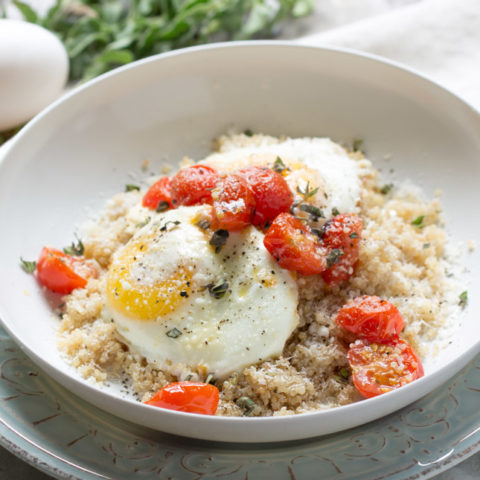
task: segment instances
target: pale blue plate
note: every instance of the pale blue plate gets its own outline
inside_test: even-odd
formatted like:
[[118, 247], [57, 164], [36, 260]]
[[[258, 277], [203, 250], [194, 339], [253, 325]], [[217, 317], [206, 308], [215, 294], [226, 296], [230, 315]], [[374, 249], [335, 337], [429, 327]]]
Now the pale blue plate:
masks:
[[441, 388], [399, 412], [355, 429], [311, 440], [278, 444], [226, 444], [196, 441], [159, 433], [121, 420], [90, 405], [67, 391], [35, 366], [0, 327], [0, 441], [3, 446], [38, 468], [57, 478], [88, 479], [138, 479], [207, 480], [262, 480], [266, 478], [278, 480], [308, 480], [313, 478], [366, 480], [430, 478], [480, 450], [480, 356]]

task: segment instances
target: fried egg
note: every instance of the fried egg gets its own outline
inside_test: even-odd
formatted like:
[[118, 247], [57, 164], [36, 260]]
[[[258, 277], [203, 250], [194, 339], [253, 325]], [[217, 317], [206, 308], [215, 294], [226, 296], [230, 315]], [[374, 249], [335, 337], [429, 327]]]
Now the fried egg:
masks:
[[342, 213], [355, 213], [360, 196], [361, 184], [362, 163], [355, 160], [339, 145], [327, 138], [300, 138], [277, 141], [271, 137], [262, 137], [262, 141], [257, 144], [229, 149], [228, 144], [222, 152], [210, 155], [203, 163], [223, 172], [231, 172], [251, 165], [272, 167], [275, 161], [279, 157], [288, 169], [282, 173], [293, 192], [317, 191], [308, 198], [308, 202], [321, 209], [328, 217], [332, 210], [336, 209]]
[[139, 230], [126, 245], [115, 253], [107, 275], [106, 290], [106, 313], [115, 323], [118, 333], [132, 349], [160, 368], [175, 374], [181, 365], [203, 376], [209, 373], [221, 378], [244, 367], [281, 354], [286, 341], [298, 324], [297, 304], [298, 294], [294, 275], [278, 266], [263, 245], [263, 234], [252, 226], [231, 234], [220, 251], [210, 244], [213, 231], [202, 229], [197, 222], [207, 217], [210, 206], [184, 207], [153, 215], [149, 223]]

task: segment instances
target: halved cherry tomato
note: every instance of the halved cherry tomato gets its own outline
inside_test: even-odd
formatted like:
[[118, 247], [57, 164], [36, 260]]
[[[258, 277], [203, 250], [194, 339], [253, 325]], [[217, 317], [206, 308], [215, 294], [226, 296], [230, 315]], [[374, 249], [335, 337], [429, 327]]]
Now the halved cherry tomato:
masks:
[[211, 228], [215, 230], [219, 229], [223, 229], [231, 231], [240, 230], [251, 223], [252, 218], [255, 207], [255, 197], [246, 180], [240, 175], [233, 174], [222, 177], [217, 183], [216, 187], [212, 190], [213, 206], [213, 216], [211, 224]]
[[394, 390], [419, 378], [424, 375], [423, 367], [417, 355], [409, 344], [399, 339], [384, 343], [370, 343], [365, 340], [358, 340], [350, 346], [347, 356], [352, 372], [353, 383], [361, 395], [367, 398], [373, 397]]
[[354, 298], [341, 308], [336, 317], [336, 323], [346, 329], [362, 338], [371, 342], [382, 342], [397, 338], [404, 326], [404, 321], [402, 316], [396, 307], [391, 303], [376, 296], [365, 296]]
[[219, 393], [218, 388], [213, 385], [205, 383], [183, 381], [171, 383], [161, 389], [149, 400], [143, 403], [153, 406], [185, 412], [212, 415], [216, 412], [219, 400]]
[[281, 213], [289, 211], [294, 199], [293, 193], [282, 175], [269, 168], [253, 166], [240, 170], [240, 174], [244, 176], [253, 192], [255, 197], [256, 205], [255, 213], [252, 221], [253, 225], [259, 226], [266, 226], [276, 218]]
[[289, 213], [282, 213], [275, 218], [264, 238], [264, 244], [266, 248], [277, 261], [280, 266], [285, 269], [295, 271], [304, 275], [312, 275], [321, 273], [326, 268], [325, 251], [321, 246], [318, 239], [306, 225]]
[[143, 206], [151, 209], [156, 210], [161, 202], [167, 202], [169, 207], [169, 208], [173, 207], [172, 203], [171, 192], [171, 177], [163, 177], [153, 184], [145, 194], [142, 200], [142, 204]]
[[212, 202], [211, 191], [216, 185], [219, 175], [215, 169], [205, 165], [198, 164], [181, 169], [172, 179], [171, 184], [171, 192], [172, 204], [176, 207], [183, 205], [193, 205]]
[[353, 275], [356, 264], [358, 260], [359, 247], [362, 231], [362, 221], [356, 214], [339, 214], [334, 217], [323, 226], [324, 233], [322, 238], [323, 244], [328, 249], [327, 258], [327, 269], [321, 274], [324, 281], [331, 286], [337, 285], [347, 280]]
[[84, 288], [89, 278], [96, 277], [97, 273], [96, 269], [92, 263], [82, 257], [71, 256], [53, 248], [43, 247], [37, 263], [37, 277], [41, 284], [53, 291], [62, 294], [66, 294], [70, 293], [77, 288]]

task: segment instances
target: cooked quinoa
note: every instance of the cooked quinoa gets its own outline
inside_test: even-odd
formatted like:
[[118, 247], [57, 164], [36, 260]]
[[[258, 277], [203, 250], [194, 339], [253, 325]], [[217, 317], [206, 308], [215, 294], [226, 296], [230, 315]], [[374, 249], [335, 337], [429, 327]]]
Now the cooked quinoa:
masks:
[[[352, 278], [341, 286], [325, 289], [319, 276], [297, 277], [299, 324], [285, 345], [282, 355], [250, 366], [216, 383], [220, 391], [220, 403], [216, 415], [241, 416], [246, 409], [238, 399], [247, 397], [257, 404], [248, 414], [263, 416], [284, 415], [316, 411], [354, 402], [360, 398], [350, 379], [346, 354], [351, 339], [336, 327], [334, 318], [338, 310], [350, 299], [363, 295], [377, 295], [395, 304], [402, 314], [406, 325], [401, 336], [413, 346], [422, 358], [430, 357], [449, 340], [442, 332], [447, 331], [454, 321], [459, 291], [451, 274], [452, 266], [447, 253], [448, 242], [443, 223], [439, 198], [425, 201], [418, 189], [407, 185], [384, 189], [378, 179], [378, 174], [358, 151], [350, 154], [362, 166], [362, 184], [358, 214], [364, 220], [358, 265]], [[115, 195], [108, 203], [103, 212], [86, 227], [82, 240], [85, 247], [85, 256], [98, 262], [101, 272], [99, 278], [90, 280], [86, 288], [75, 290], [65, 298], [65, 307], [59, 327], [58, 344], [66, 359], [84, 378], [100, 383], [127, 379], [138, 400], [146, 400], [160, 388], [173, 381], [184, 380], [187, 373], [180, 372], [178, 377], [162, 371], [129, 348], [119, 336], [113, 322], [102, 315], [105, 303], [105, 276], [114, 252], [128, 241], [140, 227], [137, 217], [131, 213], [140, 205], [144, 191], [131, 191]], [[215, 143], [219, 153], [248, 145], [280, 142], [275, 137], [234, 135], [222, 137]], [[191, 380], [206, 380], [195, 373], [189, 373]], [[421, 226], [411, 224], [421, 217]]]

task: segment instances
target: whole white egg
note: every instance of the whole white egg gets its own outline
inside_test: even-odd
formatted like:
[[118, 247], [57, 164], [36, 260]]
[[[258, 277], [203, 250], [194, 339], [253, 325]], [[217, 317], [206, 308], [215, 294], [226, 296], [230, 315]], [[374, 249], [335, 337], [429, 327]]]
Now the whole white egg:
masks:
[[57, 98], [62, 92], [67, 80], [69, 66], [67, 53], [63, 45], [55, 35], [40, 26], [27, 22], [0, 18], [0, 131], [8, 130], [22, 124], [30, 119]]

